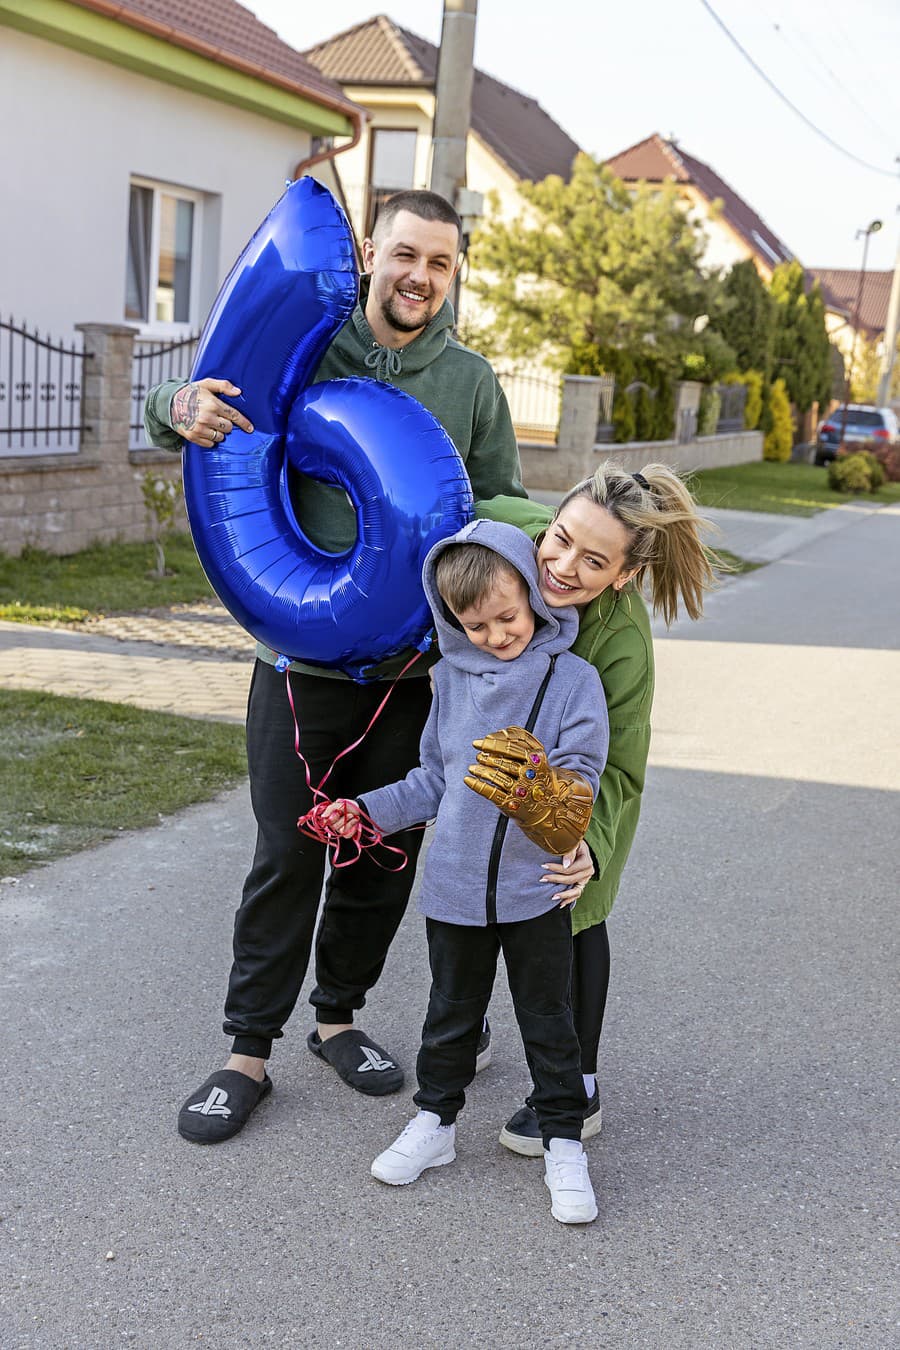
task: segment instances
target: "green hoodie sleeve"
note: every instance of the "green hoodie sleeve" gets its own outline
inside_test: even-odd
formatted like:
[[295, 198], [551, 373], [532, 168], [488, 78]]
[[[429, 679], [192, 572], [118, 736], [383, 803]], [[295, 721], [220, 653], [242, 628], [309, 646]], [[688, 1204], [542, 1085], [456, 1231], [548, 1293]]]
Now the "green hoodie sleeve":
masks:
[[170, 416], [171, 402], [177, 390], [183, 387], [186, 381], [181, 379], [167, 381], [150, 389], [145, 401], [143, 419], [145, 432], [149, 442], [158, 448], [180, 453], [183, 440], [171, 429]]
[[502, 494], [517, 499], [526, 499], [526, 493], [521, 481], [521, 470], [517, 441], [507, 400], [492, 370], [488, 367], [489, 378], [481, 381], [475, 408], [475, 418], [470, 447], [466, 460], [466, 468], [476, 500], [492, 498]]

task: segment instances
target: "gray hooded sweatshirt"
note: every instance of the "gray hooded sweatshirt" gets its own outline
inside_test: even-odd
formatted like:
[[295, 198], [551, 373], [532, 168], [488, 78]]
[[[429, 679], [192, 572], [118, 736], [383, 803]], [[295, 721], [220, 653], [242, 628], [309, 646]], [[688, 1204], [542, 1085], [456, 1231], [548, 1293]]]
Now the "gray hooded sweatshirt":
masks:
[[[575, 608], [549, 609], [540, 594], [532, 541], [516, 527], [478, 519], [430, 550], [423, 568], [423, 585], [434, 616], [442, 658], [433, 669], [435, 699], [420, 742], [420, 765], [403, 780], [365, 794], [360, 804], [386, 835], [434, 818], [434, 837], [426, 859], [419, 901], [420, 913], [445, 922], [475, 927], [531, 919], [555, 907], [552, 887], [541, 883], [542, 865], [549, 857], [491, 802], [464, 785], [464, 778], [475, 756], [472, 740], [514, 724], [524, 727], [553, 655], [558, 656], [532, 733], [544, 744], [550, 765], [580, 772], [596, 794], [605, 763], [609, 737], [606, 704], [599, 676], [587, 662], [568, 651], [579, 629]], [[530, 643], [517, 658], [505, 662], [471, 642], [451, 621], [435, 585], [434, 569], [438, 556], [450, 543], [470, 541], [489, 547], [507, 559], [526, 581], [537, 627]]]

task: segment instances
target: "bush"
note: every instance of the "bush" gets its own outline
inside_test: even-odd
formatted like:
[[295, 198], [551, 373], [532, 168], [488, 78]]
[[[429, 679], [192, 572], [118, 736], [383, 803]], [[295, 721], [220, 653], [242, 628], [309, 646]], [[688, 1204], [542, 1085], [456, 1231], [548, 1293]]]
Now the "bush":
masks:
[[641, 384], [634, 395], [635, 439], [639, 441], [648, 441], [652, 439], [654, 428], [654, 416], [653, 399], [647, 387]]
[[894, 445], [886, 445], [874, 440], [866, 442], [861, 448], [862, 452], [869, 454], [879, 463], [884, 474], [885, 480], [889, 482], [900, 482], [900, 446]]
[[828, 483], [833, 490], [848, 494], [869, 493], [873, 491], [871, 469], [866, 456], [859, 453], [852, 453], [837, 456], [828, 467]]
[[668, 440], [674, 435], [675, 408], [674, 389], [671, 380], [663, 378], [658, 385], [654, 405], [654, 422], [652, 440]]
[[628, 442], [635, 439], [635, 419], [631, 400], [627, 393], [617, 385], [614, 396], [612, 415], [612, 422], [614, 430], [614, 441], [618, 443]]
[[794, 423], [784, 381], [778, 378], [770, 387], [769, 404], [771, 427], [764, 439], [763, 459], [785, 463], [790, 460], [792, 451]]
[[716, 389], [706, 385], [702, 390], [698, 414], [697, 433], [700, 436], [714, 435], [717, 427], [721, 409], [721, 397]]

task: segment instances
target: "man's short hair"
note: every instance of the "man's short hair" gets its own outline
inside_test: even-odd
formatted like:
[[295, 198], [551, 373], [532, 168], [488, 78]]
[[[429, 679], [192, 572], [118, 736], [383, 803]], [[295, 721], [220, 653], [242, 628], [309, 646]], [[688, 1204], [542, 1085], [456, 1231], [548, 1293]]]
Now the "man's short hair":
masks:
[[462, 613], [486, 600], [499, 577], [522, 579], [518, 569], [499, 553], [478, 543], [463, 542], [450, 545], [440, 553], [435, 565], [435, 583], [441, 597], [454, 614]]
[[449, 201], [437, 193], [425, 190], [406, 190], [394, 194], [381, 206], [372, 231], [373, 238], [378, 239], [388, 232], [394, 219], [399, 212], [406, 211], [424, 220], [450, 224], [456, 227], [461, 242], [462, 238], [462, 223], [458, 214]]

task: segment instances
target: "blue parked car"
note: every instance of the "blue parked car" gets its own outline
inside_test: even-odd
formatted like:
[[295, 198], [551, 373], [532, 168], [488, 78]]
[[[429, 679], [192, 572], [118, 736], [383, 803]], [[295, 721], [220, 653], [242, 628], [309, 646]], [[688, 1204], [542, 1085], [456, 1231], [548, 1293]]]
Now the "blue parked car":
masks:
[[848, 444], [875, 441], [886, 445], [899, 443], [900, 435], [897, 418], [891, 408], [850, 404], [838, 408], [820, 424], [816, 435], [815, 463], [822, 466], [833, 460], [841, 443]]

